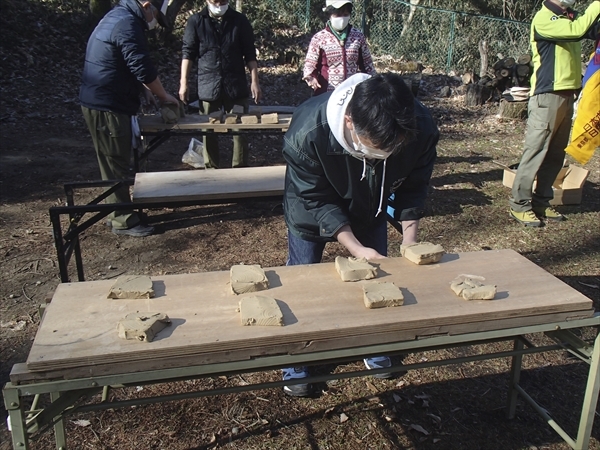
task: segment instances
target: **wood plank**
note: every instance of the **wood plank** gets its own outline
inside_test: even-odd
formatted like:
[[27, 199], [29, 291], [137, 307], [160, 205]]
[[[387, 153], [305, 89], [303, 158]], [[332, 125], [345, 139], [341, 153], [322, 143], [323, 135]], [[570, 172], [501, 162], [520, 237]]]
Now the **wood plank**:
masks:
[[[592, 301], [512, 250], [500, 250], [446, 255], [438, 265], [417, 266], [400, 257], [381, 261], [379, 279], [393, 282], [404, 289], [405, 303], [402, 307], [367, 310], [362, 301], [362, 282], [345, 283], [340, 280], [333, 263], [265, 269], [271, 286], [267, 293], [281, 302], [286, 326], [280, 327], [242, 327], [236, 310], [240, 296], [232, 295], [229, 288], [229, 271], [152, 277], [156, 298], [138, 300], [106, 299], [112, 280], [59, 284], [37, 334], [27, 361], [27, 368], [32, 371], [54, 371], [89, 368], [88, 373], [121, 373], [138, 370], [142, 367], [165, 368], [179, 364], [190, 365], [192, 360], [207, 363], [231, 361], [232, 356], [243, 360], [253, 356], [301, 352], [308, 342], [319, 341], [318, 349], [353, 348], [364, 342], [379, 343], [437, 333], [458, 334], [473, 331], [488, 331], [524, 325], [549, 323], [557, 317], [590, 317], [593, 313]], [[165, 330], [151, 344], [118, 339], [116, 323], [128, 313], [134, 311], [153, 311], [167, 313], [174, 325]], [[466, 301], [457, 297], [449, 288], [449, 282], [463, 272], [482, 276], [499, 287], [497, 297], [494, 301]]]
[[207, 170], [196, 170], [165, 172], [136, 173], [132, 198], [134, 202], [156, 202], [188, 200], [231, 200], [243, 198], [265, 197], [283, 195], [285, 172], [286, 166], [267, 166], [263, 167], [250, 167], [231, 169]]
[[180, 119], [178, 123], [170, 124], [164, 123], [161, 117], [157, 115], [144, 115], [139, 117], [138, 120], [142, 135], [169, 130], [175, 132], [178, 130], [185, 130], [189, 131], [198, 130], [211, 130], [217, 132], [226, 132], [232, 130], [281, 130], [282, 132], [288, 129], [293, 114], [278, 114], [278, 124], [246, 124], [238, 123], [234, 124], [216, 123], [209, 123], [207, 115], [188, 115]]
[[[406, 342], [413, 345], [412, 349], [418, 352], [422, 345], [427, 346], [427, 338], [431, 336], [451, 336], [455, 334], [446, 327], [437, 327], [398, 331], [360, 336], [304, 341], [299, 343], [277, 344], [278, 354], [303, 355], [310, 361], [310, 355], [319, 352], [344, 348], [358, 348], [371, 345], [385, 344], [395, 342]], [[18, 369], [14, 367], [10, 375], [10, 380], [15, 384], [47, 380], [65, 380], [128, 373], [136, 373], [164, 369], [164, 363], [156, 359], [146, 359], [134, 363], [124, 362], [41, 371], [30, 371], [25, 364], [18, 364]], [[577, 313], [569, 312], [504, 319], [493, 324], [486, 322], [474, 322], [462, 325], [461, 334], [478, 332], [492, 328], [507, 329], [524, 326], [525, 327], [555, 323], [589, 317], [589, 312], [583, 311], [580, 317]], [[220, 363], [245, 361], [273, 353], [273, 345], [265, 344], [246, 349], [235, 350], [217, 355]], [[212, 364], [215, 360], [215, 355], [209, 354], [195, 354], [169, 358], [170, 367], [185, 367]]]

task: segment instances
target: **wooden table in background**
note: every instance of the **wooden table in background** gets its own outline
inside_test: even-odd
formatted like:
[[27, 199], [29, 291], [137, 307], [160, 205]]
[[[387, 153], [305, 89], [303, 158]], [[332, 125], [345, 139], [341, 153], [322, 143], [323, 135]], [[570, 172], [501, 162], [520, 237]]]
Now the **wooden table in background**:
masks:
[[233, 135], [240, 134], [257, 134], [264, 135], [283, 134], [288, 129], [292, 117], [292, 113], [278, 113], [278, 124], [261, 123], [255, 124], [243, 124], [209, 123], [208, 115], [188, 115], [180, 119], [176, 124], [166, 124], [159, 115], [143, 115], [138, 118], [144, 149], [140, 152], [134, 152], [134, 169], [137, 174], [139, 170], [139, 163], [145, 159], [163, 143], [172, 136], [180, 136], [184, 135], [199, 136], [216, 133], [224, 133]]

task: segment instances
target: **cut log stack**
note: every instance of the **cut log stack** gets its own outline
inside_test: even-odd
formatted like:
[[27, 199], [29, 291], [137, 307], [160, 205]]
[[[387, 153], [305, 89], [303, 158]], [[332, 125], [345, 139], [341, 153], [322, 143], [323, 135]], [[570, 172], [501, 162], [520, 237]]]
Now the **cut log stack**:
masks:
[[497, 85], [498, 89], [503, 91], [512, 87], [529, 87], [531, 72], [532, 74], [531, 60], [531, 56], [527, 54], [523, 54], [517, 58], [517, 60], [511, 57], [499, 59], [493, 66], [495, 79], [498, 80]]
[[[493, 64], [493, 76], [483, 76], [479, 80], [477, 76], [470, 72], [466, 72], [462, 77], [463, 81], [467, 86], [466, 90], [465, 103], [468, 106], [473, 106], [482, 105], [490, 100], [497, 101], [501, 99], [506, 91], [514, 87], [521, 88], [528, 88], [532, 71], [530, 55], [524, 54], [515, 59], [511, 57], [502, 58]], [[519, 88], [514, 97], [504, 99], [508, 101], [517, 101], [526, 100], [526, 95], [522, 95], [524, 90]]]
[[[525, 119], [527, 116], [527, 109], [530, 86], [530, 79], [532, 71], [531, 56], [524, 53], [516, 60], [508, 70], [510, 73], [508, 78], [502, 78], [502, 80], [506, 80], [504, 84], [504, 90], [502, 90], [502, 98], [500, 102], [498, 116], [499, 118], [514, 119]], [[500, 71], [506, 70], [506, 64], [507, 60], [513, 60], [513, 58], [506, 58]], [[512, 61], [508, 61], [510, 66]]]

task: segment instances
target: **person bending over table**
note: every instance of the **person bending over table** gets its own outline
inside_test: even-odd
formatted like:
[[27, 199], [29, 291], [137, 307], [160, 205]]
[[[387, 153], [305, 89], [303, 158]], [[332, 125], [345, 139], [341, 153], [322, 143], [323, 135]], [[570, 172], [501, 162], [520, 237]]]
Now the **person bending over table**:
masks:
[[[403, 245], [416, 244], [419, 220], [424, 214], [424, 205], [433, 168], [439, 132], [430, 112], [416, 100], [400, 75], [387, 73], [378, 75], [356, 74], [344, 81], [333, 92], [313, 97], [297, 108], [284, 139], [283, 154], [287, 164], [284, 192], [284, 216], [288, 230], [288, 265], [320, 263], [326, 242], [339, 242], [355, 257], [370, 260], [385, 258], [387, 254], [387, 230], [386, 211], [389, 203], [395, 219], [402, 223]], [[392, 366], [388, 356], [377, 356], [363, 360], [368, 369], [378, 369]], [[283, 380], [300, 379], [309, 376], [306, 366], [283, 369]], [[284, 386], [284, 393], [295, 396], [309, 396], [313, 388], [308, 384]], [[389, 373], [377, 377], [389, 378]]]
[[[132, 0], [121, 0], [119, 4], [106, 14], [92, 33], [88, 41], [79, 97], [83, 114], [93, 140], [103, 180], [124, 180], [130, 178], [129, 167], [133, 141], [132, 126], [138, 126], [135, 117], [140, 106], [140, 94], [144, 94], [147, 101], [155, 104], [154, 94], [164, 103], [178, 103], [177, 99], [167, 93], [163, 87], [150, 57], [145, 31], [153, 29], [156, 25], [167, 26], [166, 18], [161, 11], [163, 0], [142, 1]], [[138, 237], [149, 236], [155, 229], [143, 223], [139, 215], [131, 209], [112, 212], [108, 219], [113, 233]], [[128, 186], [124, 186], [107, 199], [113, 203], [131, 203]]]
[[[249, 93], [257, 104], [262, 96], [259, 80], [253, 29], [246, 16], [229, 8], [229, 0], [206, 0], [206, 6], [199, 12], [188, 18], [183, 39], [181, 74], [179, 95], [181, 100], [187, 103], [189, 95], [187, 81], [191, 61], [197, 59], [198, 71], [197, 81], [199, 101], [204, 114], [209, 114], [223, 108], [229, 114], [235, 105], [242, 106], [247, 114], [249, 107]], [[203, 153], [206, 168], [220, 168], [218, 138], [214, 134], [203, 137]], [[237, 135], [233, 137], [233, 148], [232, 167], [244, 167], [248, 165], [248, 145], [244, 137]], [[251, 85], [248, 91], [245, 70], [246, 65], [251, 73]]]

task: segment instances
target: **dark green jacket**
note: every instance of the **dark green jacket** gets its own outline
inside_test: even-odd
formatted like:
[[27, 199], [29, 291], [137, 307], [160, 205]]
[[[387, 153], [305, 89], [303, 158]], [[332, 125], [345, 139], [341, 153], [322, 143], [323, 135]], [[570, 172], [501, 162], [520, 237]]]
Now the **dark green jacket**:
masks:
[[332, 133], [328, 124], [326, 113], [327, 102], [332, 93], [327, 93], [310, 99], [297, 108], [284, 139], [283, 155], [287, 163], [284, 198], [284, 214], [287, 225], [291, 232], [303, 239], [311, 241], [334, 241], [334, 235], [344, 225], [350, 224], [355, 235], [381, 220], [385, 220], [388, 197], [394, 193], [394, 218], [399, 221], [420, 219], [424, 214], [424, 205], [436, 155], [436, 146], [439, 136], [437, 127], [431, 115], [423, 105], [415, 100], [418, 132], [414, 141], [406, 144], [400, 154], [388, 157], [384, 190], [385, 200], [382, 213], [376, 216], [381, 194], [382, 173], [385, 163], [381, 160], [367, 160], [366, 178], [360, 181], [363, 170], [363, 161], [352, 156], [344, 150]]

